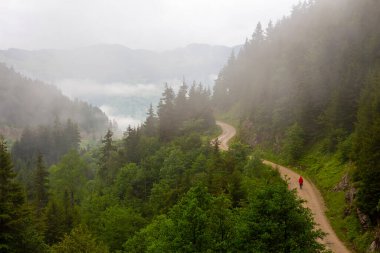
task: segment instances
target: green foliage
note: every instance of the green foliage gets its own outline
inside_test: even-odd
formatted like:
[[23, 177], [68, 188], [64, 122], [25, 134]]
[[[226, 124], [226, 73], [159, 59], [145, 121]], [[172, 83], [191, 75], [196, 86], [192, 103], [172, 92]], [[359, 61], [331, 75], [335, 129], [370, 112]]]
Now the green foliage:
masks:
[[285, 184], [277, 180], [276, 184], [263, 186], [256, 190], [252, 191], [248, 206], [237, 210], [232, 209], [231, 201], [224, 195], [215, 197], [208, 193], [207, 189], [202, 186], [192, 187], [181, 200], [170, 210], [166, 216], [160, 216], [125, 243], [124, 247], [127, 252], [306, 252], [322, 252], [324, 247], [316, 241], [323, 236], [322, 232], [314, 229], [314, 223], [310, 211], [302, 207], [302, 202], [296, 196], [294, 192], [289, 192]]
[[242, 252], [322, 252], [323, 246], [317, 242], [317, 238], [322, 238], [323, 234], [320, 230], [316, 230], [312, 215], [309, 210], [302, 207], [302, 201], [297, 198], [295, 192], [288, 191], [285, 183], [275, 183], [269, 187], [267, 186], [253, 192], [249, 200], [249, 208], [243, 209], [240, 218], [238, 230], [239, 237], [237, 243], [238, 246]]
[[58, 117], [64, 120], [71, 119], [78, 123], [81, 130], [89, 134], [97, 134], [102, 132], [108, 127], [108, 117], [99, 108], [78, 100], [73, 101], [64, 95], [55, 86], [47, 84], [37, 80], [32, 80], [23, 76], [2, 63], [0, 65], [0, 88], [2, 92], [2, 98], [0, 101], [0, 121], [2, 125], [14, 127], [20, 129], [30, 126], [47, 125], [51, 125], [54, 121], [54, 117]]
[[158, 128], [160, 139], [164, 141], [168, 141], [175, 136], [179, 134], [187, 134], [196, 131], [204, 131], [209, 129], [215, 125], [215, 121], [212, 112], [210, 98], [210, 91], [204, 88], [201, 84], [197, 85], [193, 84], [189, 91], [185, 82], [180, 88], [177, 97], [174, 93], [173, 89], [166, 85], [165, 91], [163, 92], [161, 100], [158, 106]]
[[[257, 155], [251, 157], [248, 145], [237, 142], [232, 144], [228, 152], [221, 152], [217, 143], [212, 146], [209, 135], [214, 128], [215, 124], [210, 105], [210, 93], [200, 85], [194, 85], [189, 89], [183, 84], [177, 96], [167, 86], [156, 118], [151, 108], [146, 122], [143, 126], [136, 128], [129, 127], [122, 140], [113, 140], [112, 130], [108, 131], [97, 149], [78, 152], [74, 147], [49, 169], [49, 193], [47, 205], [41, 212], [41, 232], [44, 232], [46, 242], [50, 244], [53, 252], [108, 252], [120, 252], [123, 248], [129, 252], [245, 252], [244, 246], [240, 242], [262, 247], [281, 247], [279, 243], [261, 238], [267, 231], [263, 230], [256, 238], [244, 239], [241, 229], [248, 220], [244, 218], [246, 213], [259, 213], [264, 210], [249, 210], [253, 208], [266, 209], [262, 206], [257, 207], [252, 204], [259, 196], [258, 192], [281, 182], [279, 175], [262, 165]], [[313, 240], [312, 225], [307, 223], [307, 212], [301, 212], [296, 218], [304, 222], [304, 230], [298, 230], [288, 225], [295, 238], [305, 233], [304, 240]], [[43, 168], [41, 159], [38, 164], [38, 188], [44, 190]], [[316, 243], [306, 242], [310, 245], [309, 252], [316, 252], [320, 246]], [[297, 207], [302, 209], [299, 202], [284, 197]], [[278, 201], [275, 193], [267, 198]], [[280, 209], [285, 213], [293, 211], [284, 204], [289, 209]], [[260, 224], [258, 219], [255, 223]]]
[[35, 194], [34, 198], [38, 213], [47, 205], [48, 199], [48, 173], [43, 162], [43, 158], [41, 154], [37, 156], [37, 165], [35, 173], [34, 184], [34, 194]]
[[134, 233], [140, 229], [146, 223], [144, 218], [131, 209], [117, 206], [113, 206], [108, 208], [98, 217], [99, 221], [99, 227], [95, 228], [95, 231], [94, 231], [98, 238], [110, 245], [110, 249], [113, 253], [116, 250], [121, 250], [124, 243], [128, 238], [132, 237]]
[[354, 146], [355, 154], [355, 158], [358, 167], [357, 174], [360, 180], [358, 196], [358, 205], [365, 213], [369, 214], [373, 221], [376, 221], [380, 216], [380, 212], [376, 209], [380, 199], [380, 149], [379, 145], [380, 141], [380, 68], [378, 68], [368, 76], [367, 87], [363, 92], [359, 103], [358, 120], [356, 128], [356, 133]]
[[36, 159], [40, 153], [44, 156], [44, 159], [48, 166], [57, 163], [69, 150], [74, 149], [78, 150], [79, 148], [80, 138], [78, 125], [69, 120], [63, 125], [56, 119], [54, 126], [41, 126], [35, 129], [25, 128], [22, 134], [20, 140], [16, 141], [12, 149], [12, 156], [16, 162], [16, 169], [20, 169], [24, 163], [25, 164], [30, 167], [34, 167]]
[[65, 233], [70, 231], [71, 227], [68, 227], [67, 225], [64, 208], [62, 204], [53, 199], [51, 199], [48, 204], [46, 208], [45, 215], [46, 228], [45, 235], [45, 240], [49, 245], [59, 242], [63, 237]]
[[166, 84], [166, 86], [161, 99], [158, 107], [159, 127], [159, 133], [160, 139], [166, 141], [176, 134], [177, 128], [177, 123], [175, 118], [174, 103], [175, 95], [173, 89], [171, 88]]
[[88, 169], [87, 165], [76, 150], [70, 150], [61, 160], [57, 165], [53, 165], [49, 170], [50, 192], [52, 196], [51, 200], [46, 211], [47, 227], [47, 240], [51, 243], [56, 242], [65, 233], [69, 232], [80, 221], [79, 214], [79, 206], [83, 200], [84, 186], [87, 179], [86, 177]]
[[[335, 154], [330, 154], [324, 147], [324, 145], [318, 143], [304, 156], [300, 162], [303, 167], [307, 168], [303, 173], [307, 173], [310, 178], [314, 179], [314, 182], [318, 187], [322, 194], [328, 209], [326, 213], [334, 230], [339, 237], [358, 252], [367, 252], [368, 247], [371, 242], [371, 232], [369, 231], [364, 232], [357, 217], [355, 203], [350, 202], [350, 200], [346, 198], [349, 193], [342, 191], [332, 191], [342, 180], [344, 176], [351, 178], [355, 168], [354, 164], [350, 162], [346, 163], [342, 158], [342, 155], [339, 148]], [[337, 146], [345, 145], [345, 140]], [[351, 143], [352, 136], [347, 139]]]
[[36, 251], [45, 253], [46, 249], [41, 236], [37, 231], [36, 227], [32, 218], [31, 210], [26, 206], [24, 194], [20, 185], [15, 180], [15, 174], [12, 167], [11, 158], [7, 150], [6, 144], [0, 136], [0, 232], [0, 252], [11, 252], [11, 253]]
[[298, 160], [301, 156], [304, 148], [304, 133], [302, 128], [296, 123], [293, 125], [287, 130], [282, 149], [283, 155], [288, 163], [293, 163]]
[[109, 251], [107, 247], [102, 243], [96, 240], [91, 234], [87, 227], [81, 225], [73, 229], [69, 234], [65, 235], [64, 239], [59, 243], [51, 247], [51, 251], [54, 253], [108, 253]]
[[79, 153], [75, 150], [71, 150], [64, 156], [58, 164], [53, 166], [49, 169], [50, 173], [51, 190], [56, 196], [63, 197], [67, 192], [70, 199], [70, 205], [74, 206], [75, 203], [79, 203], [82, 198], [83, 185], [85, 184], [86, 180], [86, 173], [88, 169], [86, 164], [83, 160]]
[[102, 146], [100, 151], [99, 162], [98, 179], [105, 184], [110, 184], [114, 178], [115, 177], [115, 173], [113, 170], [112, 166], [111, 166], [114, 161], [114, 152], [116, 149], [113, 144], [112, 138], [113, 134], [113, 133], [109, 128], [106, 134], [102, 140]]
[[154, 112], [154, 110], [152, 104], [151, 104], [148, 111], [146, 119], [144, 123], [144, 131], [145, 135], [150, 137], [155, 136], [156, 136], [157, 132], [157, 120], [158, 120]]
[[233, 219], [233, 212], [229, 209], [231, 205], [230, 201], [224, 196], [214, 197], [208, 193], [206, 188], [202, 186], [197, 186], [190, 189], [188, 193], [170, 210], [167, 216], [160, 216], [148, 226], [139, 232], [124, 245], [125, 249], [129, 252], [198, 252], [219, 251], [223, 252], [231, 248], [231, 241], [232, 233], [231, 229], [234, 225]]
[[[246, 143], [252, 146], [271, 150], [282, 158], [285, 163], [296, 164], [320, 186], [326, 198], [331, 220], [339, 236], [354, 244], [359, 251], [365, 251], [368, 245], [371, 228], [365, 233], [361, 233], [355, 213], [357, 208], [369, 216], [373, 226], [378, 226], [380, 215], [378, 205], [380, 198], [380, 149], [380, 105], [379, 51], [380, 33], [378, 27], [380, 20], [380, 3], [369, 0], [344, 0], [342, 1], [304, 1], [295, 6], [291, 15], [274, 25], [268, 25], [267, 34], [263, 33], [263, 27], [259, 23], [251, 40], [248, 40], [238, 54], [232, 56], [220, 73], [214, 88], [213, 102], [219, 111], [233, 113], [240, 122], [239, 137]], [[343, 176], [355, 166], [354, 180], [357, 191], [355, 202], [348, 204], [344, 202], [344, 192], [329, 192], [339, 183]], [[251, 175], [260, 175], [262, 170], [253, 171], [248, 168], [245, 172]], [[347, 196], [355, 190], [351, 189]]]

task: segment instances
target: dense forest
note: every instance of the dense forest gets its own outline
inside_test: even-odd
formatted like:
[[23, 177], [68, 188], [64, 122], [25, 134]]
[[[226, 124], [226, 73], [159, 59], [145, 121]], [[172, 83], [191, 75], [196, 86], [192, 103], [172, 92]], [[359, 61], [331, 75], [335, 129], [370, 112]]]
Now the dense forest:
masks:
[[[295, 6], [290, 16], [265, 27], [259, 22], [252, 36], [236, 54], [232, 54], [216, 81], [213, 92], [199, 84], [188, 85], [184, 82], [177, 92], [167, 84], [157, 107], [150, 106], [145, 121], [139, 126], [127, 128], [121, 139], [116, 139], [106, 116], [97, 108], [79, 101], [72, 101], [51, 86], [38, 81], [27, 79], [0, 63], [0, 130], [19, 130], [18, 139], [11, 145], [0, 135], [0, 252], [50, 252], [54, 253], [89, 252], [247, 252], [327, 252], [320, 240], [326, 235], [317, 228], [310, 210], [276, 171], [263, 164], [262, 158], [288, 165], [318, 186], [327, 205], [326, 215], [337, 234], [353, 252], [380, 252], [380, 85], [380, 0], [307, 0]], [[238, 125], [238, 134], [227, 151], [220, 151], [214, 114]], [[91, 135], [103, 133], [100, 142], [90, 146], [83, 138], [82, 132]]]
[[[46, 134], [46, 140], [55, 135], [57, 128], [26, 134], [14, 145], [11, 156], [3, 139], [0, 143], [0, 189], [1, 193], [0, 242], [0, 252], [205, 252], [324, 252], [324, 247], [316, 240], [323, 237], [322, 231], [315, 229], [310, 211], [302, 206], [302, 202], [280, 177], [278, 173], [262, 164], [258, 155], [252, 153], [248, 146], [237, 142], [233, 144], [228, 152], [220, 152], [217, 140], [211, 144], [211, 136], [216, 134], [216, 130], [209, 91], [200, 85], [192, 85], [189, 89], [184, 83], [176, 94], [167, 85], [156, 111], [151, 107], [143, 125], [136, 128], [129, 127], [121, 140], [114, 140], [112, 131], [108, 130], [98, 147], [91, 149], [79, 149], [76, 138], [72, 139], [70, 150], [51, 166], [46, 166], [53, 161], [43, 155], [43, 150], [34, 154], [34, 160], [26, 169], [30, 170], [26, 195], [12, 168], [12, 156], [27, 160], [33, 157], [23, 157], [23, 148], [28, 145], [25, 135], [36, 136]], [[60, 128], [68, 136], [72, 136], [74, 123], [70, 122]], [[54, 149], [67, 147], [65, 143], [56, 144]]]
[[[253, 34], [239, 53], [231, 56], [227, 64], [220, 73], [214, 89], [214, 103], [219, 111], [237, 115], [240, 120], [239, 135], [247, 144], [272, 152], [281, 157], [283, 162], [297, 166], [313, 179], [323, 190], [327, 196], [333, 196], [332, 189], [341, 189], [346, 195], [345, 210], [336, 215], [335, 219], [344, 219], [352, 225], [338, 227], [342, 236], [351, 242], [356, 250], [363, 251], [370, 245], [361, 245], [352, 234], [353, 227], [351, 218], [359, 219], [362, 227], [358, 229], [358, 236], [365, 233], [380, 246], [380, 161], [379, 157], [380, 117], [379, 105], [380, 89], [380, 2], [371, 0], [338, 0], [334, 1], [318, 0], [301, 3], [293, 9], [292, 15], [274, 25], [270, 23], [265, 30], [259, 22]], [[332, 184], [335, 178], [345, 175], [343, 182], [337, 186]]]
[[[64, 121], [70, 119], [76, 122], [79, 126], [80, 130], [91, 136], [91, 134], [98, 134], [106, 130], [109, 124], [107, 116], [98, 108], [78, 100], [73, 101], [66, 97], [55, 87], [36, 80], [32, 80], [24, 77], [17, 73], [0, 62], [0, 129], [8, 135], [26, 127], [36, 127], [42, 125], [51, 125], [58, 119]], [[11, 136], [13, 139], [17, 134]]]

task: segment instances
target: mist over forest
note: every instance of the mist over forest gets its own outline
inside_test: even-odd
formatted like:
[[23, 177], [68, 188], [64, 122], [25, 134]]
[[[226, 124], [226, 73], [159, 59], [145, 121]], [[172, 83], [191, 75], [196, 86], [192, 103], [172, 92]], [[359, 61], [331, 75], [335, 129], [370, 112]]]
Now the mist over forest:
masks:
[[212, 87], [219, 71], [233, 51], [238, 51], [240, 47], [213, 46], [204, 44], [191, 44], [186, 47], [159, 52], [147, 50], [135, 50], [119, 45], [98, 45], [68, 50], [38, 50], [34, 51], [17, 49], [0, 50], [0, 61], [5, 63], [27, 77], [44, 81], [57, 87], [66, 95], [73, 99], [77, 98], [99, 107], [110, 117], [117, 120], [121, 128], [125, 130], [129, 124], [135, 126], [142, 122], [151, 103], [157, 105], [160, 97], [161, 92], [167, 82], [178, 89], [184, 80], [190, 83], [195, 81], [206, 86]]
[[[0, 3], [0, 13], [8, 22], [0, 23], [0, 68], [0, 253], [45, 253], [210, 252], [357, 253], [380, 252], [380, 0], [243, 1], [239, 0], [153, 1], [147, 6], [130, 0], [109, 2], [82, 0], [76, 3], [6, 0]], [[129, 49], [140, 44], [150, 49]], [[92, 42], [83, 47], [83, 41]]]

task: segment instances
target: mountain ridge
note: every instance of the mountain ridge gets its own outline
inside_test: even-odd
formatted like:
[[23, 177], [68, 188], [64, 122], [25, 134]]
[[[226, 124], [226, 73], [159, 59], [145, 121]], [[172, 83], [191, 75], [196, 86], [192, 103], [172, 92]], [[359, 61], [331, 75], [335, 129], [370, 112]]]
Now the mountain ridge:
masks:
[[184, 76], [191, 80], [195, 80], [209, 83], [208, 76], [219, 72], [232, 52], [239, 50], [240, 46], [231, 47], [219, 45], [212, 45], [197, 43], [193, 43], [183, 47], [161, 51], [157, 51], [142, 49], [132, 49], [123, 45], [115, 44], [98, 44], [89, 46], [70, 49], [47, 49], [31, 50], [12, 48], [5, 50], [0, 50], [0, 62], [3, 62], [31, 78], [37, 78], [44, 81], [53, 82], [64, 79], [92, 79], [101, 82], [118, 82], [139, 83], [158, 82], [163, 80], [176, 78]]

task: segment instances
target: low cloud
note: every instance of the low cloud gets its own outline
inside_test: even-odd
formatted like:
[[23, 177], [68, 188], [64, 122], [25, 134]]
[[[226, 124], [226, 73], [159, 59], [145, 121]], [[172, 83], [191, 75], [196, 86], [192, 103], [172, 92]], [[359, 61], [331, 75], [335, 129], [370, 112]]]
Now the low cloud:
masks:
[[118, 126], [118, 127], [121, 131], [125, 131], [126, 130], [128, 126], [135, 127], [136, 127], [142, 124], [142, 121], [139, 119], [123, 115], [117, 113], [117, 109], [112, 107], [108, 105], [103, 105], [99, 107], [101, 108], [100, 109], [108, 115], [111, 121], [115, 120], [117, 122]]
[[61, 89], [63, 93], [73, 98], [86, 98], [97, 97], [101, 96], [114, 97], [116, 96], [121, 97], [155, 97], [162, 92], [162, 85], [152, 84], [138, 84], [116, 83], [112, 83], [104, 84], [91, 80], [87, 79], [83, 80], [71, 79], [65, 79], [55, 83], [56, 86]]

